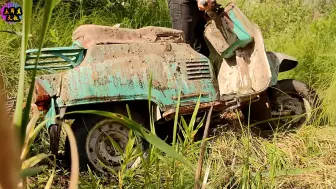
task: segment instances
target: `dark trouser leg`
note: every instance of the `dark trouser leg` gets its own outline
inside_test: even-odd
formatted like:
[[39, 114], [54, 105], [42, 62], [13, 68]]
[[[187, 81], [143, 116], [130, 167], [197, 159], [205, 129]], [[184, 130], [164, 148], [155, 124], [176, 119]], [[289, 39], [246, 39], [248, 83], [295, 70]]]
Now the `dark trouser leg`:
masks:
[[194, 30], [195, 35], [194, 48], [195, 50], [208, 57], [209, 57], [210, 53], [210, 51], [206, 43], [204, 36], [205, 25], [206, 23], [203, 17], [198, 13], [198, 14], [200, 18], [196, 24]]
[[183, 30], [184, 34], [186, 43], [190, 44], [193, 49], [206, 56], [209, 56], [209, 50], [204, 39], [203, 34], [204, 30], [205, 22], [202, 16], [202, 12], [198, 10], [196, 1], [190, 0], [168, 0], [168, 4], [169, 6], [173, 29]]

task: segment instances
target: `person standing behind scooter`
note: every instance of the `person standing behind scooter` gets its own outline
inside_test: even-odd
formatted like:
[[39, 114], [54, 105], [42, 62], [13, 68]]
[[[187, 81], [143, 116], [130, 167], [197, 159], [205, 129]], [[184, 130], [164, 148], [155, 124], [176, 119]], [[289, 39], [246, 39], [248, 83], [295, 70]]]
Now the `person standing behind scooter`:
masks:
[[[171, 20], [173, 29], [183, 30], [186, 43], [190, 44], [193, 49], [202, 54], [208, 57], [210, 53], [205, 41], [203, 34], [205, 27], [206, 22], [204, 18], [204, 11], [210, 10], [212, 4], [215, 0], [168, 0], [168, 4], [170, 11]], [[206, 6], [203, 5], [206, 4]]]

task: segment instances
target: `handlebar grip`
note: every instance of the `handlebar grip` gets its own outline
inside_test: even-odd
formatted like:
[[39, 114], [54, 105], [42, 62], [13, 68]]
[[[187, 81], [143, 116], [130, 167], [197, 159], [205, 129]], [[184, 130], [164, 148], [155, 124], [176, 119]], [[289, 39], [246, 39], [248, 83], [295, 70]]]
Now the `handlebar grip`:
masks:
[[[207, 0], [199, 0], [201, 5], [203, 6], [207, 6], [208, 5]], [[215, 5], [216, 4], [216, 0], [211, 0], [211, 4]]]
[[207, 1], [205, 0], [200, 0], [200, 4], [203, 6], [207, 6]]

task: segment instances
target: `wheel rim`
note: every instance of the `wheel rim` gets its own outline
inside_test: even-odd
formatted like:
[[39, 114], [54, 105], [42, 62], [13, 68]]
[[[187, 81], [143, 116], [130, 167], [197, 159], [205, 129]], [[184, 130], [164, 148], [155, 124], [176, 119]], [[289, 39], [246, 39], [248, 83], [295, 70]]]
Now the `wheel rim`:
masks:
[[288, 94], [284, 95], [278, 96], [276, 100], [276, 104], [273, 109], [272, 114], [274, 117], [278, 117], [281, 124], [285, 124], [289, 126], [299, 127], [305, 123], [310, 119], [312, 107], [307, 99], [299, 97], [295, 95], [291, 95]]
[[120, 170], [122, 161], [121, 154], [116, 150], [114, 148], [109, 139], [107, 135], [111, 137], [120, 147], [124, 151], [128, 141], [128, 129], [123, 125], [110, 119], [104, 119], [96, 124], [89, 132], [86, 141], [86, 152], [89, 160], [94, 167], [98, 170], [104, 172], [104, 168], [100, 162], [101, 162], [105, 165], [112, 167], [116, 170]]

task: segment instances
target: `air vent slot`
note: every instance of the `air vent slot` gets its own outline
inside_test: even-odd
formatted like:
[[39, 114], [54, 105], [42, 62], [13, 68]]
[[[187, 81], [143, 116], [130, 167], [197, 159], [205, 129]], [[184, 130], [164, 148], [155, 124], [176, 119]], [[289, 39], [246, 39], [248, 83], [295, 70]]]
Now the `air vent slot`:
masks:
[[211, 76], [209, 62], [205, 61], [198, 61], [196, 62], [188, 62], [186, 63], [187, 71], [188, 80], [196, 80], [207, 79], [211, 79]]

